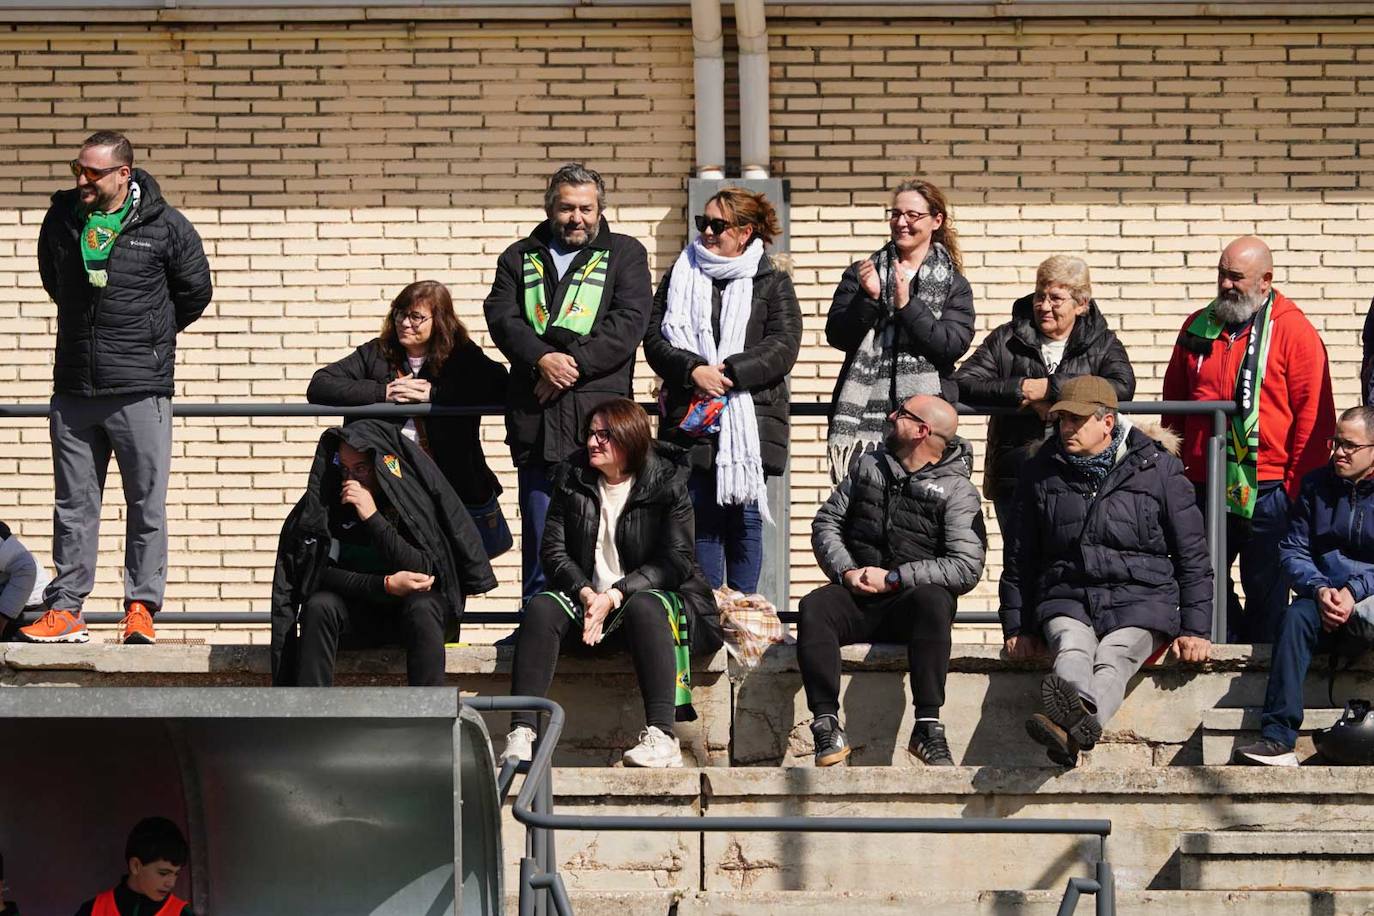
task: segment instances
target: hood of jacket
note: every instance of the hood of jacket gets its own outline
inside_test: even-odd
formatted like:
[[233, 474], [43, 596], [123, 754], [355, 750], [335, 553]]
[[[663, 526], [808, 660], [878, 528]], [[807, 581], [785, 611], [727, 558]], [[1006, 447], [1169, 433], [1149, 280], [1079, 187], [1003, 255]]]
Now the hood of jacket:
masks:
[[[1076, 319], [1065, 348], [1065, 357], [1089, 350], [1110, 330], [1104, 316], [1095, 301], [1090, 299], [1087, 311]], [[1039, 350], [1042, 341], [1033, 316], [1033, 294], [1014, 301], [1012, 308], [1012, 333], [1015, 338], [1033, 350]]]
[[[158, 183], [150, 174], [139, 168], [133, 168], [130, 181], [136, 182], [141, 190], [138, 207], [126, 229], [156, 218], [166, 206], [165, 199]], [[73, 187], [60, 190], [51, 195], [51, 203], [67, 215], [72, 225], [80, 228], [86, 220], [81, 214], [80, 198], [78, 189]]]

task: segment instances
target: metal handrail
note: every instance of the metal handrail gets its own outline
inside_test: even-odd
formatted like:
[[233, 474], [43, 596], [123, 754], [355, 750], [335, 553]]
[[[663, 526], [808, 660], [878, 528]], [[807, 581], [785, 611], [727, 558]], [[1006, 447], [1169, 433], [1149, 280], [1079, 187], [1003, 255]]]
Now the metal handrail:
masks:
[[[1235, 401], [1137, 401], [1120, 403], [1119, 411], [1126, 414], [1212, 415], [1213, 431], [1208, 444], [1207, 507], [1206, 518], [1209, 549], [1214, 575], [1213, 641], [1223, 641], [1227, 631], [1226, 543], [1224, 482], [1226, 418], [1238, 410]], [[173, 403], [171, 410], [174, 417], [195, 418], [236, 417], [264, 418], [327, 417], [503, 416], [507, 411], [506, 405], [381, 404], [342, 406], [273, 402], [209, 402]], [[236, 611], [197, 612], [173, 611], [158, 613], [160, 622], [184, 624], [261, 624], [270, 622], [270, 612]], [[0, 418], [44, 418], [50, 413], [48, 402], [0, 405]], [[955, 405], [961, 416], [1015, 416], [1024, 412], [1014, 407], [976, 407], [960, 403]], [[488, 611], [473, 609], [464, 612], [474, 622], [517, 623], [519, 611]], [[807, 417], [829, 416], [830, 402], [792, 402], [789, 407], [790, 416]], [[957, 612], [955, 623], [994, 624], [999, 621], [995, 612]], [[83, 615], [91, 624], [118, 623], [123, 616], [116, 612], [93, 612]], [[785, 622], [795, 622], [796, 613], [784, 608], [779, 614]], [[640, 402], [645, 411], [657, 411], [656, 402]]]
[[[1109, 819], [1022, 818], [927, 818], [816, 816], [608, 816], [555, 814], [552, 809], [552, 756], [564, 726], [565, 714], [560, 705], [546, 698], [481, 696], [463, 698], [462, 703], [479, 712], [537, 711], [548, 716], [540, 730], [525, 780], [511, 807], [514, 818], [532, 833], [528, 847], [546, 857], [527, 856], [521, 861], [520, 915], [533, 916], [534, 902], [525, 890], [550, 889], [560, 913], [572, 912], [562, 908], [567, 896], [553, 858], [551, 837], [547, 843], [536, 831], [579, 830], [702, 832], [766, 832], [980, 834], [1046, 834], [1096, 836], [1100, 841], [1094, 881], [1071, 882], [1064, 896], [1097, 893], [1097, 916], [1115, 916], [1114, 882], [1105, 843], [1113, 828]], [[1061, 907], [1060, 914], [1074, 912]]]

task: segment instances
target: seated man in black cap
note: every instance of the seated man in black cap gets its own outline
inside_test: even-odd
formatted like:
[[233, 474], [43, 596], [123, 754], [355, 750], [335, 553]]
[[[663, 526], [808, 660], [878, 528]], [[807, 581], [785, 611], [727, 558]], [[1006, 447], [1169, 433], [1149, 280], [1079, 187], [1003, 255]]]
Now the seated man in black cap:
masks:
[[1027, 730], [1055, 763], [1075, 767], [1079, 751], [1092, 748], [1124, 698], [1128, 681], [1149, 657], [1169, 643], [1182, 661], [1205, 662], [1210, 650], [1213, 581], [1201, 512], [1180, 460], [1160, 441], [1119, 415], [1116, 391], [1106, 379], [1085, 375], [1066, 382], [1050, 413], [1060, 430], [1021, 471], [1005, 545], [1004, 569], [1000, 583], [1000, 613], [1009, 657], [1026, 658], [1043, 652], [1047, 642], [1054, 668], [1041, 685], [1043, 711], [1026, 722]]

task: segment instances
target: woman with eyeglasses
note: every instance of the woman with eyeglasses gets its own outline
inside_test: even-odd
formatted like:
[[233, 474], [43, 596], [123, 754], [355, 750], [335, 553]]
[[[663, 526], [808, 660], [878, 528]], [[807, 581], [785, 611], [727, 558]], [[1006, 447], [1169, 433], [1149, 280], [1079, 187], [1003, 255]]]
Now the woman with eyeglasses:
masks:
[[[614, 645], [630, 651], [640, 689], [646, 724], [638, 744], [623, 754], [626, 766], [681, 767], [683, 761], [673, 722], [695, 719], [690, 703], [690, 653], [716, 651], [723, 643], [714, 599], [693, 560], [693, 512], [686, 488], [686, 454], [671, 444], [653, 441], [646, 412], [631, 400], [619, 398], [601, 404], [588, 420], [585, 455], [557, 466], [540, 555], [551, 589], [529, 599], [517, 638], [510, 691], [517, 696], [545, 696], [552, 682], [559, 654], [566, 648]], [[530, 760], [538, 721], [532, 711], [515, 713], [503, 756]]]
[[1088, 265], [1080, 258], [1056, 254], [1042, 262], [1037, 269], [1035, 292], [1012, 303], [1012, 320], [992, 330], [955, 375], [961, 401], [969, 405], [987, 407], [1007, 406], [1021, 408], [1019, 415], [990, 418], [984, 473], [984, 496], [993, 500], [999, 523], [1005, 530], [1019, 471], [1056, 429], [1046, 418], [1065, 380], [1089, 374], [1109, 380], [1121, 402], [1131, 400], [1135, 390], [1135, 378], [1129, 357], [1093, 299]]
[[[333, 406], [354, 406], [383, 403], [485, 406], [505, 404], [508, 375], [507, 369], [484, 354], [454, 312], [450, 293], [443, 284], [433, 281], [419, 281], [406, 286], [395, 298], [382, 324], [380, 336], [366, 343], [341, 360], [316, 371], [307, 390], [308, 402]], [[500, 514], [497, 497], [503, 489], [486, 462], [480, 438], [480, 416], [388, 418], [432, 457], [474, 518], [492, 557], [508, 546], [509, 530]]]
[[711, 198], [695, 221], [700, 235], [687, 246], [658, 288], [643, 345], [648, 363], [661, 378], [659, 438], [688, 449], [692, 470], [688, 485], [696, 515], [696, 554], [709, 583], [748, 593], [756, 592], [762, 567], [762, 523], [768, 518], [766, 476], [782, 474], [787, 462], [789, 435], [789, 395], [787, 380], [801, 348], [802, 316], [791, 279], [764, 251], [781, 232], [776, 210], [763, 194], [728, 187]]
[[846, 270], [835, 293], [826, 323], [826, 342], [846, 354], [833, 392], [827, 441], [832, 480], [841, 481], [855, 455], [874, 450], [884, 441], [886, 417], [911, 395], [935, 395], [954, 402], [958, 391], [951, 378], [955, 364], [972, 342], [975, 316], [971, 287], [962, 274], [962, 258], [945, 195], [928, 181], [913, 179], [898, 184], [886, 212], [891, 239], [881, 249]]

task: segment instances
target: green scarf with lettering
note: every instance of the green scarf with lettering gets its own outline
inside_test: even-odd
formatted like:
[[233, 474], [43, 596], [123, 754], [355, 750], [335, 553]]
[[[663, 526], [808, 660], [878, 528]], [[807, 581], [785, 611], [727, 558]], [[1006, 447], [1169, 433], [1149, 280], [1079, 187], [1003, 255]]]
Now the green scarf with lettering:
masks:
[[[1260, 394], [1272, 337], [1271, 312], [1275, 296], [1273, 290], [1255, 315], [1248, 338], [1243, 361], [1237, 376], [1234, 395], [1238, 410], [1232, 415], [1227, 437], [1226, 494], [1228, 512], [1247, 519], [1253, 516], [1258, 494], [1258, 477], [1257, 458], [1259, 443]], [[1224, 332], [1224, 326], [1214, 314], [1216, 299], [1212, 301], [1188, 327], [1187, 332], [1201, 338], [1214, 341]]]
[[[675, 592], [653, 589], [646, 591], [660, 602], [667, 617], [673, 641], [675, 672], [675, 721], [694, 721], [698, 716], [691, 702], [690, 645], [687, 610], [681, 595]], [[584, 610], [581, 603], [566, 593], [551, 590], [539, 594], [551, 596], [578, 625], [582, 627]], [[625, 605], [628, 599], [612, 611], [603, 627], [603, 634], [608, 635], [623, 623]]]
[[124, 204], [118, 211], [111, 213], [95, 210], [86, 215], [81, 237], [81, 252], [89, 282], [93, 287], [104, 288], [108, 282], [107, 266], [114, 242], [137, 208], [140, 193], [137, 183], [131, 180]]

